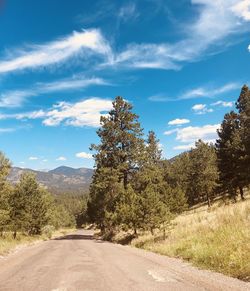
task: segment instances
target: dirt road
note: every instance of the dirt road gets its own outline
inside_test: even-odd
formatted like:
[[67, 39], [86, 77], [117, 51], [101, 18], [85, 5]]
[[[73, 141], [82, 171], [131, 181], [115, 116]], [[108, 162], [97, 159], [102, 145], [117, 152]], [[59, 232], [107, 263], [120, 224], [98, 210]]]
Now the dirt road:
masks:
[[188, 290], [250, 290], [250, 285], [241, 281], [218, 274], [206, 271], [202, 271], [192, 267], [178, 260], [169, 258], [134, 248], [104, 242], [93, 239], [92, 231], [79, 231], [71, 235], [41, 243], [22, 249], [15, 253], [0, 259], [0, 290], [33, 291], [43, 291], [52, 290], [56, 291], [85, 290]]

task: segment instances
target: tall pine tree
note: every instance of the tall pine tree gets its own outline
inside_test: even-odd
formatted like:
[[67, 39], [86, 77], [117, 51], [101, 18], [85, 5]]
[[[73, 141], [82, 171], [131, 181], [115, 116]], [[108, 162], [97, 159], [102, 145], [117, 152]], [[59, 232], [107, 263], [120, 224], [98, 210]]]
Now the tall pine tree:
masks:
[[190, 164], [188, 178], [188, 187], [187, 192], [190, 205], [200, 202], [206, 201], [209, 207], [210, 207], [213, 196], [217, 185], [218, 176], [217, 161], [216, 152], [214, 146], [203, 142], [200, 140], [195, 144], [195, 148], [191, 150], [190, 155]]
[[224, 193], [228, 192], [231, 198], [236, 199], [237, 193], [237, 188], [239, 188], [241, 194], [241, 198], [244, 199], [243, 192], [243, 188], [246, 180], [245, 175], [244, 169], [242, 169], [243, 159], [245, 155], [245, 151], [244, 146], [242, 143], [240, 125], [238, 113], [232, 112], [225, 114], [224, 119], [218, 132], [219, 139], [217, 139], [216, 145], [218, 161], [218, 165], [220, 181], [220, 188]]
[[112, 109], [107, 116], [101, 116], [101, 126], [97, 133], [100, 139], [100, 145], [91, 145], [91, 149], [96, 151], [95, 158], [96, 168], [93, 180], [90, 189], [90, 199], [88, 205], [88, 211], [91, 218], [104, 228], [112, 221], [112, 213], [115, 209], [115, 205], [117, 201], [120, 191], [127, 190], [130, 182], [134, 174], [138, 169], [144, 154], [144, 142], [142, 137], [143, 133], [138, 120], [138, 116], [132, 112], [132, 105], [119, 96], [114, 100]]
[[[244, 180], [243, 184], [247, 187], [250, 183], [250, 91], [249, 89], [245, 84], [242, 88], [241, 92], [236, 104], [236, 108], [238, 109], [239, 113], [240, 137], [242, 142], [241, 149], [241, 166], [239, 169], [241, 175]], [[242, 191], [241, 189], [241, 194], [243, 195]]]

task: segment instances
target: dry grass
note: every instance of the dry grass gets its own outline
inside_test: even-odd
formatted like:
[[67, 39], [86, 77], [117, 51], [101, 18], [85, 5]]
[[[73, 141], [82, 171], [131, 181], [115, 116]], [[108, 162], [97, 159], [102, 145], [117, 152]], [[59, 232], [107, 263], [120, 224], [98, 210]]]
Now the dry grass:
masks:
[[165, 255], [182, 258], [192, 262], [196, 265], [205, 268], [210, 269], [238, 278], [249, 281], [250, 279], [250, 200], [220, 207], [216, 204], [209, 212], [206, 207], [190, 211], [176, 218], [173, 222], [168, 231], [167, 238], [163, 241], [162, 234], [158, 233], [153, 236], [149, 234], [145, 234], [132, 241], [132, 245]]
[[73, 231], [75, 229], [61, 229], [53, 232], [52, 237], [49, 237], [43, 234], [44, 235], [29, 236], [24, 234], [18, 233], [16, 239], [13, 239], [13, 237], [12, 233], [8, 232], [4, 233], [0, 238], [0, 256], [4, 256], [13, 251], [19, 247], [20, 247], [32, 244], [39, 241], [46, 240], [67, 234], [68, 233]]

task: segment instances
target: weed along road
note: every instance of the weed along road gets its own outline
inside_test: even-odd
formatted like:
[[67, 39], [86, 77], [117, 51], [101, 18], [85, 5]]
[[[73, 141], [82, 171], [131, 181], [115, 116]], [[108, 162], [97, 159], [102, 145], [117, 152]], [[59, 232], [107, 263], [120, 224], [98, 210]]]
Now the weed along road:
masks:
[[52, 290], [56, 291], [81, 290], [181, 290], [250, 290], [250, 285], [239, 280], [227, 277], [223, 275], [207, 271], [199, 270], [179, 260], [166, 257], [130, 247], [113, 244], [93, 239], [93, 231], [82, 230], [70, 235], [52, 240], [36, 244], [22, 249], [4, 258], [0, 258], [0, 290], [23, 291], [43, 291]]

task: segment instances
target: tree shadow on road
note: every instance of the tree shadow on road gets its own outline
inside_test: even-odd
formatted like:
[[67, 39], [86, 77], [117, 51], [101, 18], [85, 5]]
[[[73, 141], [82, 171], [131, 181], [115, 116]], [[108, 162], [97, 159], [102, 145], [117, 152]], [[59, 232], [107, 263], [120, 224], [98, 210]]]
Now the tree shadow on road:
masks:
[[92, 240], [94, 239], [93, 235], [89, 235], [77, 234], [69, 234], [71, 235], [67, 235], [60, 237], [53, 239], [55, 240]]

